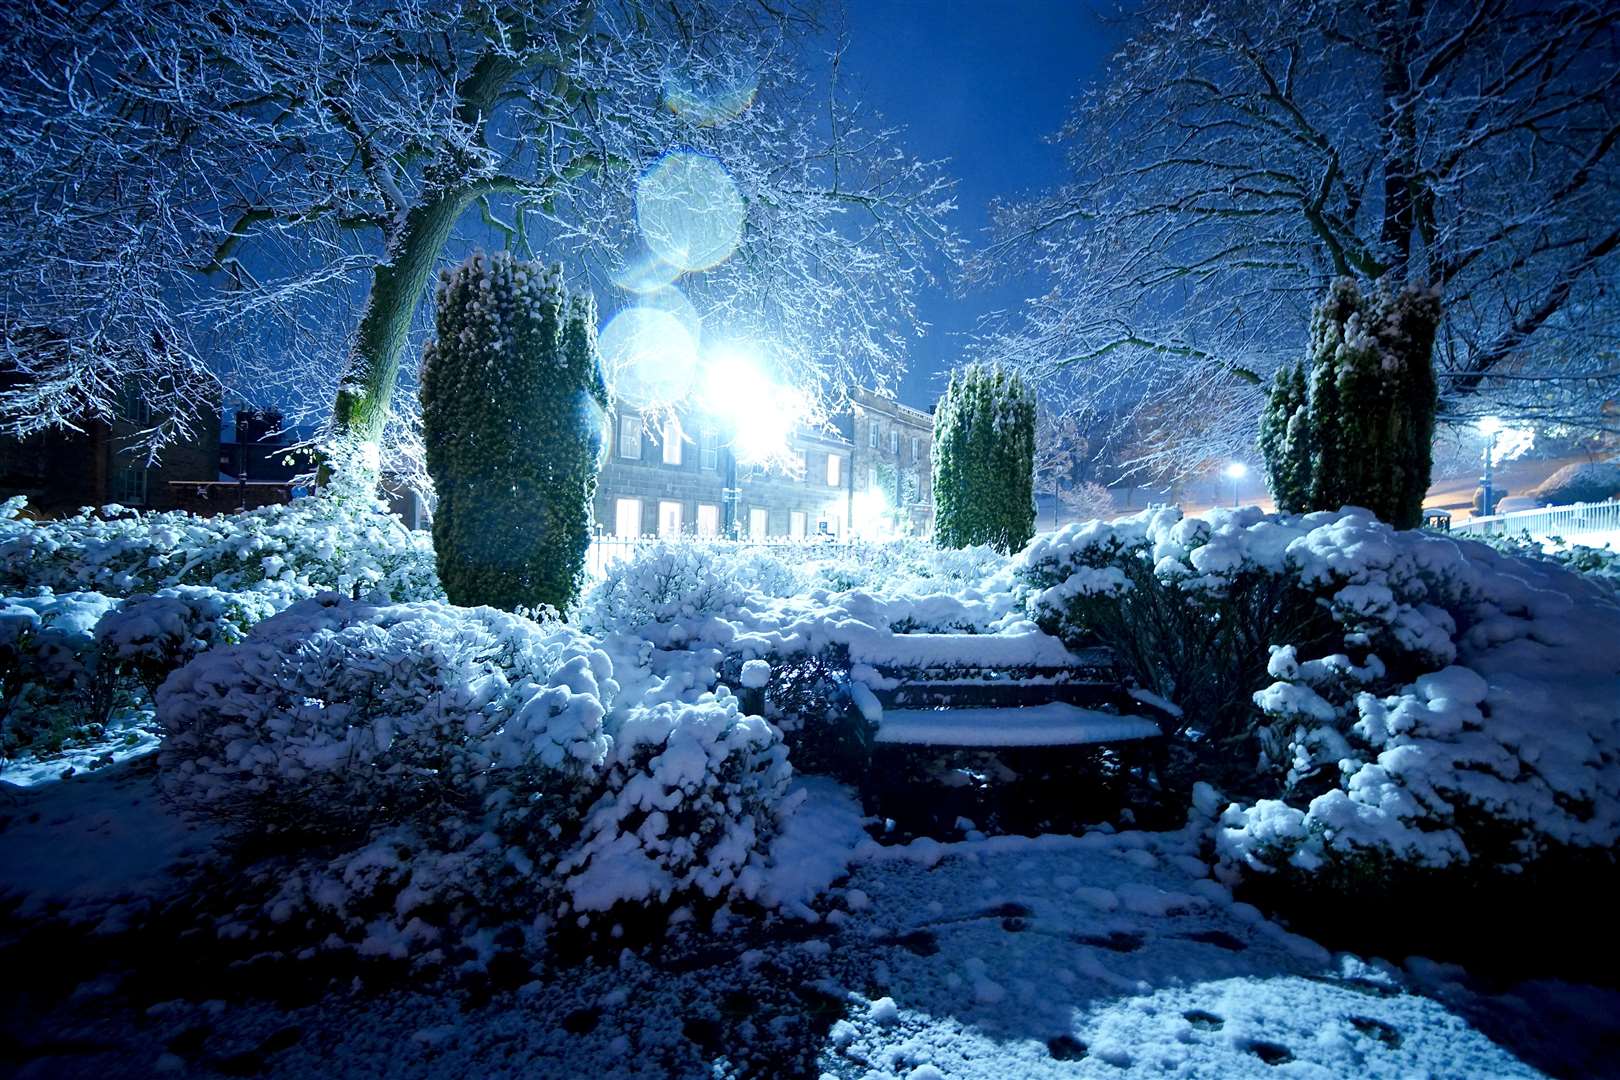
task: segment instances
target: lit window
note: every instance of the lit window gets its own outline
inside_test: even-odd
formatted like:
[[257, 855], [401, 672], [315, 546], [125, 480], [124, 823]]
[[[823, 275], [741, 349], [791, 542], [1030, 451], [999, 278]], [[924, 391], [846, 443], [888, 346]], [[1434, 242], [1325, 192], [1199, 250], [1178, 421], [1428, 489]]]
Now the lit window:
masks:
[[719, 533], [719, 507], [714, 504], [698, 504], [696, 522], [697, 534], [701, 537], [716, 537]]
[[768, 512], [766, 508], [760, 507], [751, 507], [749, 511], [749, 536], [756, 538], [765, 538], [768, 534]]
[[682, 434], [679, 421], [672, 417], [665, 421], [662, 432], [662, 460], [664, 464], [679, 466], [682, 462]]
[[633, 498], [618, 498], [615, 503], [615, 535], [623, 537], [638, 537], [642, 531], [642, 511], [641, 500]]
[[662, 500], [659, 503], [659, 515], [658, 536], [665, 538], [678, 537], [682, 531], [683, 519], [683, 505], [680, 501]]
[[790, 512], [790, 536], [795, 539], [805, 539], [807, 526], [807, 512], [794, 510]]
[[642, 427], [640, 417], [621, 413], [619, 420], [619, 457], [631, 460], [640, 460], [642, 456]]
[[828, 485], [835, 487], [841, 484], [841, 456], [837, 454], [829, 454], [827, 460], [826, 480]]

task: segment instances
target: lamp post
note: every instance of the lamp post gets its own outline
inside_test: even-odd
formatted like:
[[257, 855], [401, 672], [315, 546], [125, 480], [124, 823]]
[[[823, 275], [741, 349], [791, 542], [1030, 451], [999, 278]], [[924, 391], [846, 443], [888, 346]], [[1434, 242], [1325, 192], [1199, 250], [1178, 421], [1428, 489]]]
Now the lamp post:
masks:
[[1497, 436], [1501, 429], [1501, 421], [1496, 416], [1485, 416], [1478, 421], [1478, 428], [1487, 440], [1483, 455], [1483, 474], [1481, 480], [1481, 516], [1491, 516], [1494, 511], [1495, 496], [1493, 479], [1494, 452]]
[[738, 540], [741, 536], [737, 517], [740, 495], [738, 480], [736, 455], [733, 447], [729, 441], [720, 448], [723, 459], [723, 474], [722, 503], [723, 524], [722, 535], [729, 540]]
[[1233, 507], [1237, 508], [1239, 504], [1239, 483], [1247, 474], [1247, 466], [1241, 462], [1232, 462], [1227, 465], [1223, 471], [1225, 476], [1233, 481]]

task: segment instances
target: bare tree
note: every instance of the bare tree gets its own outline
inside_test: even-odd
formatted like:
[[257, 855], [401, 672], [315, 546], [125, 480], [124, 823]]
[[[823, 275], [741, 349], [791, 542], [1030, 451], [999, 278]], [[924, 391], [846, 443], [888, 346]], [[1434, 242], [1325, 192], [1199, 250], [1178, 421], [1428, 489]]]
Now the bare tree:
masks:
[[337, 433], [409, 449], [411, 404], [394, 396], [432, 275], [453, 248], [481, 240], [560, 260], [599, 287], [637, 253], [636, 182], [665, 153], [681, 149], [717, 162], [744, 213], [733, 254], [717, 265], [673, 268], [696, 307], [728, 328], [769, 336], [806, 388], [826, 395], [857, 379], [882, 384], [899, 370], [906, 336], [921, 329], [908, 298], [941, 251], [954, 258], [949, 187], [934, 165], [904, 155], [892, 130], [867, 128], [851, 105], [801, 83], [790, 63], [790, 37], [809, 23], [797, 5], [741, 0], [543, 0], [525, 5], [485, 0], [254, 0], [227, 6], [156, 0], [28, 0], [0, 12], [0, 294], [4, 301], [4, 363], [16, 377], [0, 399], [6, 427], [21, 432], [109, 413], [133, 384], [160, 415], [183, 418], [224, 385], [249, 397], [292, 396], [291, 410], [329, 401]]
[[1072, 182], [1030, 201], [997, 207], [997, 237], [978, 264], [980, 272], [1036, 267], [1051, 284], [1016, 321], [988, 329], [987, 351], [1047, 379], [1061, 372], [1074, 393], [1109, 406], [1120, 424], [1148, 428], [1150, 447], [1137, 464], [1172, 474], [1250, 446], [1266, 375], [1302, 354], [1310, 307], [1332, 277], [1344, 275], [1440, 290], [1444, 311], [1435, 355], [1444, 421], [1495, 412], [1549, 422], [1601, 426], [1601, 403], [1620, 390], [1620, 371], [1598, 350], [1620, 327], [1614, 287], [1620, 238], [1620, 8], [1597, 0], [1443, 2], [1427, 0], [1151, 0], [1137, 11], [1105, 83], [1085, 94], [1059, 137], [1069, 145]]

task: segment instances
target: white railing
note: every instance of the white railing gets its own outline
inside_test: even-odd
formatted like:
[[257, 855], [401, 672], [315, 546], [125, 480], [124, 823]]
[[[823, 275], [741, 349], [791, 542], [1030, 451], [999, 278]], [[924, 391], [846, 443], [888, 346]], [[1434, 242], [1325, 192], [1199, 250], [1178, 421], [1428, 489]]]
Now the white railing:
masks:
[[1606, 502], [1542, 508], [1474, 518], [1453, 527], [1452, 532], [1465, 535], [1495, 535], [1518, 536], [1526, 533], [1535, 541], [1600, 546], [1610, 543], [1620, 546], [1620, 499]]
[[[870, 546], [870, 542], [840, 540], [814, 536], [802, 538], [782, 537], [746, 538], [730, 541], [717, 538], [683, 535], [671, 539], [678, 542], [699, 544], [712, 543], [769, 550], [796, 562], [808, 559], [828, 559], [848, 557]], [[655, 535], [641, 536], [593, 536], [586, 560], [587, 575], [599, 578], [605, 576], [607, 568], [644, 546], [657, 543], [664, 539]]]

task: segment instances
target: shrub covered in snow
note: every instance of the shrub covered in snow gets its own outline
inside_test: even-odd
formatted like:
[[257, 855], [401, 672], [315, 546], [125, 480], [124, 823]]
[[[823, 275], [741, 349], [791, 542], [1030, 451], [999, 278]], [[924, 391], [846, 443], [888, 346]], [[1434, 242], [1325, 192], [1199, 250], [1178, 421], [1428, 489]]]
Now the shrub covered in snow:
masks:
[[584, 915], [609, 911], [620, 905], [663, 905], [683, 899], [718, 901], [735, 895], [752, 896], [759, 886], [759, 872], [769, 839], [775, 835], [792, 771], [779, 731], [759, 717], [741, 713], [736, 699], [722, 686], [689, 702], [665, 701], [631, 710], [616, 734], [605, 789], [587, 814], [581, 843], [559, 866], [566, 879], [565, 910]]
[[[1259, 713], [1260, 764], [1277, 797], [1233, 804], [1218, 817], [1217, 848], [1230, 873], [1301, 875], [1333, 887], [1400, 886], [1407, 872], [1514, 870], [1540, 859], [1582, 852], [1610, 861], [1620, 834], [1620, 649], [1620, 606], [1608, 592], [1553, 564], [1504, 556], [1481, 544], [1415, 531], [1395, 531], [1361, 511], [1268, 517], [1254, 510], [1212, 514], [1208, 522], [1182, 521], [1173, 510], [1038, 538], [1025, 553], [1020, 575], [1033, 586], [1031, 609], [1066, 633], [1119, 634], [1125, 617], [1152, 619], [1157, 604], [1231, 620], [1243, 632], [1208, 640], [1248, 654], [1266, 673], [1246, 687]], [[1303, 613], [1291, 623], [1257, 624], [1227, 600], [1238, 592], [1268, 594], [1282, 609]]]
[[559, 625], [544, 626], [488, 608], [460, 609], [434, 602], [382, 605], [323, 593], [260, 623], [242, 644], [209, 650], [171, 676], [157, 693], [158, 718], [167, 735], [160, 758], [164, 789], [186, 805], [262, 823], [341, 831], [452, 813], [479, 813], [487, 799], [514, 813], [526, 814], [525, 799], [577, 792], [602, 763], [611, 742], [603, 729], [604, 697], [612, 692], [611, 663], [587, 638]]
[[120, 700], [115, 683], [99, 663], [95, 631], [98, 621], [116, 605], [116, 599], [92, 592], [56, 594], [46, 591], [0, 599], [0, 760], [22, 749], [55, 750], [67, 743], [97, 736]]
[[1009, 559], [985, 544], [944, 550], [925, 540], [899, 539], [855, 544], [831, 558], [811, 561], [807, 571], [812, 585], [833, 591], [860, 590], [897, 595], [923, 595], [979, 585], [1005, 568]]
[[431, 545], [425, 534], [410, 531], [377, 500], [349, 493], [341, 497], [322, 495], [241, 513], [205, 518], [182, 512], [148, 513], [112, 505], [56, 521], [36, 522], [18, 517], [23, 499], [8, 500], [0, 511], [0, 589], [22, 592], [45, 588], [61, 592], [92, 590], [119, 598], [182, 585], [202, 585], [228, 591], [253, 590], [281, 598], [281, 605], [325, 589], [381, 595], [397, 601], [440, 598]]
[[102, 663], [120, 675], [134, 679], [150, 695], [175, 670], [183, 666], [210, 647], [240, 643], [255, 624], [275, 613], [279, 605], [275, 598], [255, 591], [229, 592], [203, 586], [180, 586], [127, 598], [105, 613], [95, 627], [95, 643]]
[[661, 542], [644, 545], [609, 567], [606, 576], [585, 596], [579, 621], [596, 633], [626, 633], [657, 638], [660, 645], [673, 633], [678, 641], [685, 625], [736, 612], [751, 596], [786, 595], [798, 589], [798, 577], [768, 550], [714, 542]]

